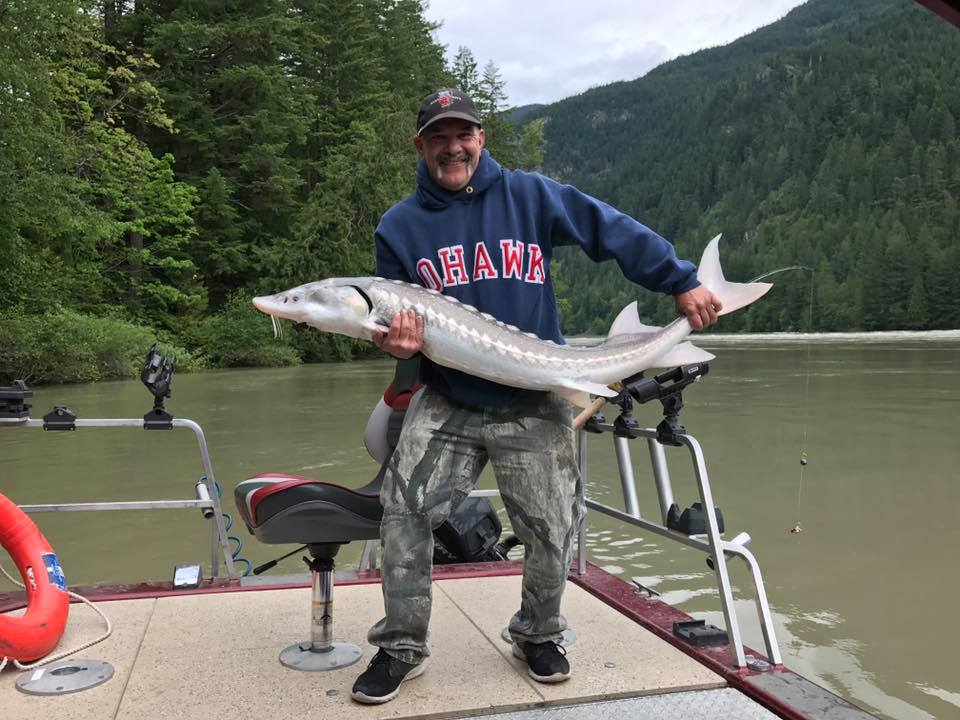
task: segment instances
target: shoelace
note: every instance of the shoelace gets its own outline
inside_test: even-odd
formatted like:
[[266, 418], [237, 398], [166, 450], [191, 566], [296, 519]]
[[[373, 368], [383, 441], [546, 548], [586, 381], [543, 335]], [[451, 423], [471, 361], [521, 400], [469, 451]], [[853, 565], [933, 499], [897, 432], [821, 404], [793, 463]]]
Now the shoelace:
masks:
[[547, 641], [547, 642], [535, 645], [534, 648], [534, 654], [538, 657], [543, 654], [552, 650], [555, 651], [564, 656], [567, 654], [565, 647], [553, 641]]
[[376, 665], [383, 664], [388, 664], [395, 659], [384, 651], [380, 650], [371, 660], [368, 667], [372, 667]]

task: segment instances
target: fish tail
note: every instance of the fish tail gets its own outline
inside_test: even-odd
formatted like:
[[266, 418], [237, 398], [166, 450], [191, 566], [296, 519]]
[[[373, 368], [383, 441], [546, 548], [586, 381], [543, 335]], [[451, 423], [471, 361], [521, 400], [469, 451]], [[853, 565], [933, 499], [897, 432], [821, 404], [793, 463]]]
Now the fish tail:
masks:
[[743, 283], [728, 282], [724, 277], [720, 262], [718, 246], [721, 235], [717, 235], [710, 241], [703, 254], [697, 273], [699, 281], [717, 296], [722, 304], [722, 308], [717, 315], [725, 315], [751, 304], [765, 294], [772, 288], [772, 284], [763, 282]]

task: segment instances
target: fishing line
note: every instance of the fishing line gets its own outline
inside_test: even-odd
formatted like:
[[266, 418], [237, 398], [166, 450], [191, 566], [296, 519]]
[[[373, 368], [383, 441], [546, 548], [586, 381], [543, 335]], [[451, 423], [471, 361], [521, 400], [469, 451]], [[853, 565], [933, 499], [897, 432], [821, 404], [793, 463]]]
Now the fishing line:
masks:
[[806, 366], [804, 374], [804, 393], [803, 402], [802, 439], [800, 457], [800, 472], [798, 484], [796, 515], [797, 519], [790, 532], [796, 534], [804, 531], [799, 518], [801, 514], [802, 496], [804, 469], [808, 463], [807, 450], [807, 429], [808, 423], [810, 366], [812, 342], [810, 336], [812, 332], [812, 317], [814, 302], [815, 274], [812, 268], [801, 265], [794, 265], [773, 270], [760, 275], [749, 281], [752, 283], [782, 272], [794, 270], [806, 270], [810, 272], [810, 293], [808, 307], [806, 353]]
[[811, 268], [800, 265], [785, 267], [773, 270], [758, 276], [749, 281], [751, 283], [758, 281], [781, 272], [795, 270], [808, 270], [813, 272]]
[[809, 401], [809, 386], [811, 370], [811, 357], [812, 341], [810, 336], [812, 332], [812, 317], [814, 301], [815, 274], [812, 269], [807, 268], [811, 271], [810, 280], [810, 297], [809, 295], [806, 351], [806, 362], [804, 388], [802, 434], [802, 440], [796, 514], [797, 520], [790, 532], [795, 534], [803, 531], [800, 520], [801, 511], [804, 470], [808, 463], [807, 454], [807, 436]]

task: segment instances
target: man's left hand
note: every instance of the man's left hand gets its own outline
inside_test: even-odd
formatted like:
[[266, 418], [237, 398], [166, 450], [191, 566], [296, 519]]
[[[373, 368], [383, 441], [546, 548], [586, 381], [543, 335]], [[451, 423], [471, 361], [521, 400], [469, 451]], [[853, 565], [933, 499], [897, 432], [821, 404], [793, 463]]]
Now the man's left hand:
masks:
[[694, 330], [701, 330], [715, 323], [719, 312], [722, 308], [722, 303], [706, 286], [701, 285], [688, 291], [675, 295], [676, 308], [679, 313], [685, 316]]

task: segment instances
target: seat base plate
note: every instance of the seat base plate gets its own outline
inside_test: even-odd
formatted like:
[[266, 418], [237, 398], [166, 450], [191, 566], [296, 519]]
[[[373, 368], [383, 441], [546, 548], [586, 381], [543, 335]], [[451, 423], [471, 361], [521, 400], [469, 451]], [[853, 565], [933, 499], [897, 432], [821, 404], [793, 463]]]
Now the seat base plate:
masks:
[[329, 649], [321, 651], [314, 651], [310, 640], [286, 647], [279, 655], [279, 660], [282, 665], [295, 670], [314, 672], [334, 670], [351, 665], [360, 659], [362, 652], [359, 647], [351, 643], [334, 641]]

